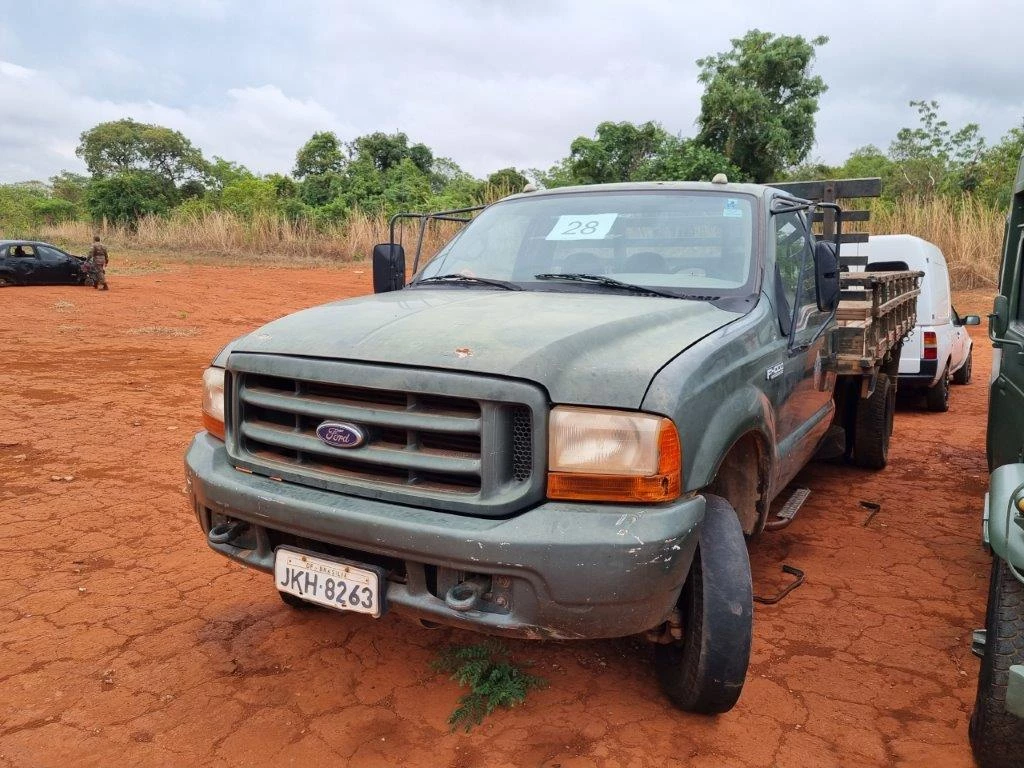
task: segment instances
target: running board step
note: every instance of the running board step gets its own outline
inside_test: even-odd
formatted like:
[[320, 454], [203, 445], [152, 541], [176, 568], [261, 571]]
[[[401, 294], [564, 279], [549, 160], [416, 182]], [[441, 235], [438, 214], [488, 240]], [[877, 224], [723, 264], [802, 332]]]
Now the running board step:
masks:
[[775, 518], [765, 524], [765, 530], [770, 531], [781, 530], [791, 523], [806, 501], [811, 493], [810, 489], [805, 487], [798, 487], [793, 492], [791, 496], [777, 513]]

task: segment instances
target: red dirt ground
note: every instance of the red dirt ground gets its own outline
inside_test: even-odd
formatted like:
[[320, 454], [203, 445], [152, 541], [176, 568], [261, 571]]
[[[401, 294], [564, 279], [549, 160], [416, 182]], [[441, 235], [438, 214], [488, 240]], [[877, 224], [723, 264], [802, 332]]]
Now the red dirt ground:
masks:
[[[516, 710], [498, 712], [469, 734], [448, 732], [446, 719], [462, 692], [429, 664], [440, 644], [474, 642], [477, 636], [454, 630], [428, 630], [391, 615], [379, 621], [330, 613], [297, 613], [282, 605], [268, 576], [239, 567], [207, 549], [183, 492], [182, 454], [199, 424], [199, 377], [207, 362], [225, 342], [286, 311], [368, 290], [369, 271], [175, 266], [150, 274], [114, 277], [110, 293], [81, 288], [9, 288], [0, 292], [0, 557], [0, 766], [462, 766], [787, 766], [970, 766], [966, 732], [978, 667], [968, 648], [971, 629], [982, 625], [988, 562], [978, 542], [985, 479], [984, 436], [990, 347], [975, 327], [975, 380], [954, 390], [950, 413], [933, 415], [910, 403], [900, 406], [888, 470], [872, 473], [831, 464], [812, 464], [799, 479], [814, 491], [794, 525], [763, 537], [751, 550], [756, 591], [769, 594], [785, 581], [779, 567], [786, 562], [807, 571], [807, 582], [776, 606], [756, 606], [753, 660], [744, 694], [735, 710], [714, 720], [675, 712], [657, 690], [648, 648], [639, 641], [512, 643], [508, 647], [550, 683]], [[961, 299], [961, 311], [985, 311], [989, 299], [977, 293]], [[868, 525], [862, 499], [883, 505]]]

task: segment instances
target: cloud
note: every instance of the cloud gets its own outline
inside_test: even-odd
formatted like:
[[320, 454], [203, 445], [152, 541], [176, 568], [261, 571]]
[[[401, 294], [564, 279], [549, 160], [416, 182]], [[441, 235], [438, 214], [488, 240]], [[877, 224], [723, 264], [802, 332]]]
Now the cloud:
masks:
[[[220, 155], [262, 171], [289, 171], [297, 148], [316, 130], [333, 130], [345, 141], [367, 132], [401, 130], [480, 176], [503, 166], [547, 167], [565, 155], [574, 136], [591, 133], [601, 120], [659, 121], [670, 131], [693, 136], [701, 92], [695, 59], [728, 49], [729, 41], [753, 27], [808, 37], [830, 32], [833, 40], [819, 51], [815, 69], [831, 87], [821, 100], [814, 157], [840, 163], [852, 149], [872, 142], [884, 150], [900, 127], [916, 123], [909, 99], [939, 99], [943, 116], [954, 128], [974, 120], [993, 141], [1024, 117], [1024, 92], [1016, 88], [1015, 31], [1024, 26], [1024, 7], [1006, 0], [990, 0], [984, 8], [947, 2], [863, 0], [854, 14], [845, 1], [819, 0], [812, 14], [757, 0], [705, 6], [653, 0], [625, 4], [602, 0], [522, 0], [512, 3], [459, 0], [421, 0], [412, 14], [404, 3], [367, 3], [356, 0], [309, 0], [298, 9], [266, 0], [93, 0], [80, 4], [38, 0], [13, 5], [0, 32], [6, 64], [0, 64], [0, 103], [14, 106], [0, 122], [0, 181], [47, 176], [62, 168], [81, 168], [72, 151], [81, 131], [103, 120], [127, 116], [180, 129], [209, 156]], [[30, 33], [45, 20], [51, 57], [40, 59]]]

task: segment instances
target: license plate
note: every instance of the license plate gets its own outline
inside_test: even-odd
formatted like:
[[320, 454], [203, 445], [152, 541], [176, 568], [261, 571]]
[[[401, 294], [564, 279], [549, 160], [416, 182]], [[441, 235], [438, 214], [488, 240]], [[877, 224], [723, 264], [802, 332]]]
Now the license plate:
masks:
[[297, 596], [309, 602], [343, 611], [365, 613], [378, 618], [382, 612], [381, 570], [363, 565], [357, 566], [339, 559], [331, 559], [279, 546], [275, 555], [275, 581], [278, 590]]

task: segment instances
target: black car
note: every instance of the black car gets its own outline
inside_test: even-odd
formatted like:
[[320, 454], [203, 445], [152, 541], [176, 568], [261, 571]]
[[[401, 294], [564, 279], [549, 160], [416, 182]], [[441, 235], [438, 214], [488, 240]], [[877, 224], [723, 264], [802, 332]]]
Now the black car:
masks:
[[11, 285], [54, 284], [84, 284], [90, 275], [85, 258], [70, 254], [51, 244], [35, 241], [0, 241], [0, 287]]

